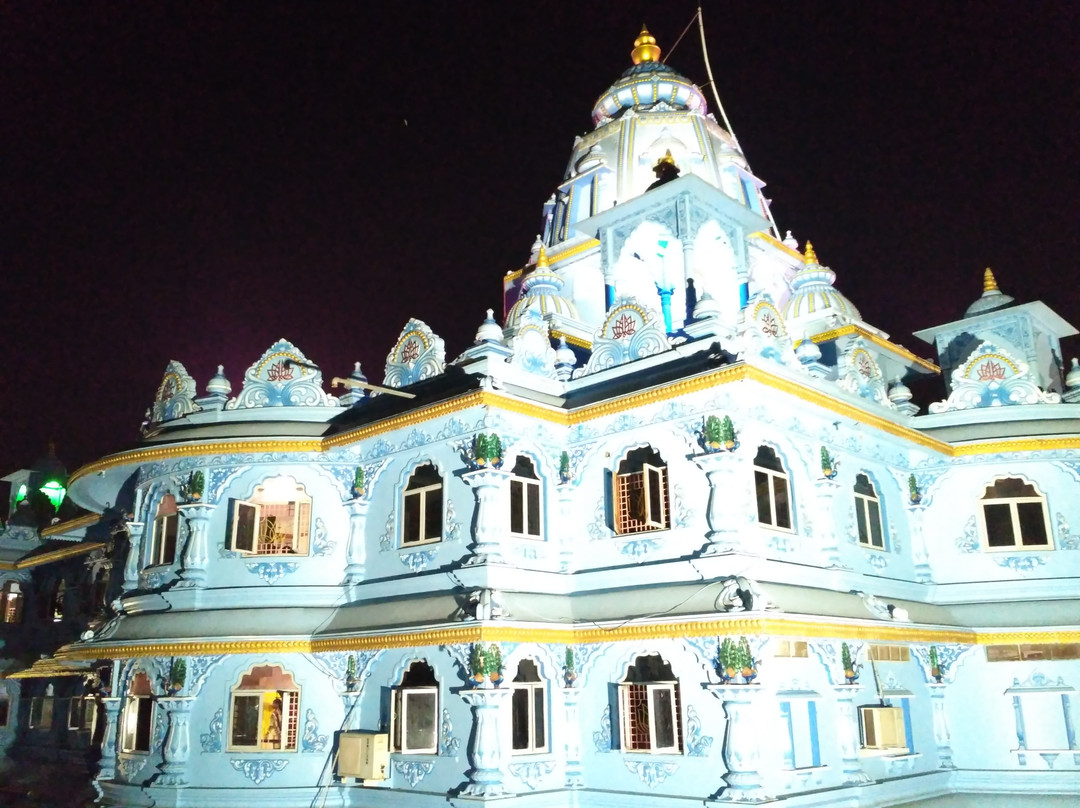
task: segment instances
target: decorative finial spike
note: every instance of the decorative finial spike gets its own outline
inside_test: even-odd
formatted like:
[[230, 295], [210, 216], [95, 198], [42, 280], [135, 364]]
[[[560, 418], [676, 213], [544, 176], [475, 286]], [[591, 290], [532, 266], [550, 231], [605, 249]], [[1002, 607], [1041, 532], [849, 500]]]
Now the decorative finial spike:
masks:
[[661, 51], [660, 47], [656, 44], [656, 39], [648, 33], [647, 27], [643, 24], [640, 35], [634, 41], [634, 47], [631, 54], [633, 63], [636, 65], [645, 62], [655, 62], [659, 61]]
[[991, 268], [987, 267], [984, 273], [984, 293], [1000, 291], [996, 281], [995, 277]]
[[811, 242], [808, 239], [805, 246], [804, 259], [805, 263], [810, 264], [817, 264], [818, 260], [816, 253]]
[[549, 267], [549, 262], [547, 256], [545, 247], [541, 245], [538, 253], [536, 265], [537, 269]]

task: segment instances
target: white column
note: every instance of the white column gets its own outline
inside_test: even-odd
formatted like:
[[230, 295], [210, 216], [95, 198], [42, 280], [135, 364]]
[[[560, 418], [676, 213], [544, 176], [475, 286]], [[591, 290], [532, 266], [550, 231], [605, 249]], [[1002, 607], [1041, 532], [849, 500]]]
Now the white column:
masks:
[[502, 707], [507, 701], [511, 691], [494, 688], [490, 681], [485, 681], [479, 688], [461, 691], [460, 696], [473, 710], [474, 726], [469, 748], [469, 757], [473, 767], [468, 774], [469, 780], [461, 792], [460, 797], [484, 799], [511, 795], [503, 786], [503, 745], [500, 730]]
[[177, 586], [181, 588], [202, 588], [206, 586], [207, 566], [209, 561], [208, 542], [208, 532], [209, 522], [216, 506], [200, 503], [191, 503], [178, 506], [178, 510], [186, 521], [188, 536], [183, 552], [179, 574], [181, 581]]
[[350, 516], [348, 545], [347, 546], [345, 584], [354, 585], [362, 581], [365, 573], [366, 557], [365, 531], [366, 521], [370, 503], [367, 499], [354, 498], [345, 503]]
[[760, 803], [774, 800], [765, 785], [765, 777], [761, 769], [761, 751], [760, 744], [768, 736], [760, 731], [766, 722], [759, 714], [763, 693], [760, 685], [706, 685], [706, 689], [722, 702], [726, 717], [723, 757], [728, 772], [722, 776], [726, 784], [712, 801], [721, 802]]
[[834, 685], [833, 689], [837, 696], [838, 712], [837, 735], [840, 742], [844, 782], [848, 784], [867, 784], [873, 781], [862, 768], [858, 753], [860, 742], [859, 720], [853, 700], [861, 691], [861, 685], [852, 685]]
[[142, 547], [142, 542], [146, 525], [142, 522], [128, 522], [127, 526], [129, 541], [129, 546], [124, 568], [123, 594], [136, 591], [139, 586], [139, 575]]
[[944, 699], [947, 685], [943, 683], [932, 683], [928, 684], [930, 690], [933, 722], [933, 731], [939, 759], [939, 768], [952, 769], [956, 768], [952, 760], [951, 735], [947, 719]]
[[578, 705], [579, 691], [571, 686], [562, 689], [564, 700], [564, 722], [563, 733], [565, 740], [565, 788], [580, 788], [584, 786], [580, 727]]
[[742, 521], [737, 509], [746, 506], [737, 482], [741, 464], [732, 452], [720, 451], [692, 456], [693, 462], [705, 472], [710, 488], [707, 510], [708, 530], [706, 534], [707, 542], [702, 551], [702, 555], [714, 555], [738, 549], [738, 524]]
[[167, 712], [168, 725], [162, 749], [163, 761], [159, 766], [159, 773], [152, 781], [151, 786], [183, 787], [187, 785], [188, 766], [190, 751], [190, 740], [189, 721], [190, 713], [195, 697], [164, 697], [156, 700], [158, 705]]
[[506, 490], [506, 485], [511, 475], [509, 471], [488, 467], [464, 473], [462, 479], [475, 490], [477, 505], [473, 523], [473, 538], [472, 557], [467, 563], [471, 564], [494, 563], [502, 563], [501, 550], [501, 542], [507, 536], [509, 527], [509, 500]]

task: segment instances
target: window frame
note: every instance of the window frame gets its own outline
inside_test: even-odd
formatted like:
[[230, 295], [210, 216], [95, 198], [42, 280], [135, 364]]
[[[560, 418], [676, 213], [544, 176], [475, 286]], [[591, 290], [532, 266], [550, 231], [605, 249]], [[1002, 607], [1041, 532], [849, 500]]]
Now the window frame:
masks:
[[[298, 556], [302, 557], [310, 555], [313, 501], [303, 484], [288, 475], [263, 479], [255, 488], [249, 499], [230, 499], [229, 550], [247, 557], [252, 556]], [[281, 507], [291, 508], [291, 533], [287, 542], [277, 540], [278, 514], [266, 514], [267, 509]], [[259, 549], [263, 545], [278, 545], [274, 550]], [[291, 498], [283, 498], [287, 487]], [[272, 493], [266, 493], [268, 489], [282, 489]], [[243, 514], [250, 511], [250, 518]]]
[[[236, 680], [236, 684], [230, 689], [226, 731], [227, 738], [226, 751], [248, 754], [279, 753], [295, 753], [299, 751], [299, 724], [301, 689], [294, 676], [283, 665], [271, 663], [259, 663], [247, 667]], [[255, 744], [236, 743], [235, 718], [237, 714], [237, 699], [254, 698], [258, 700], [259, 726]], [[243, 686], [244, 678], [253, 674], [256, 668], [276, 668], [283, 679], [287, 678], [292, 684], [290, 690], [271, 686], [263, 687]], [[271, 711], [274, 699], [280, 698], [282, 702], [280, 718], [278, 745], [274, 747], [262, 728], [264, 705], [271, 694]]]
[[[869, 474], [860, 471], [856, 476], [853, 492], [856, 514], [857, 542], [860, 547], [881, 551], [888, 551], [885, 536], [885, 528], [881, 498], [878, 494], [877, 488]], [[860, 477], [864, 480], [871, 491], [872, 495], [859, 491], [859, 485]], [[880, 544], [873, 543], [875, 523], [877, 528], [877, 534]], [[876, 505], [876, 520], [871, 518], [871, 505]]]
[[[751, 465], [754, 472], [754, 500], [757, 513], [757, 524], [768, 529], [791, 533], [795, 532], [794, 516], [791, 477], [785, 466], [780, 454], [775, 448], [761, 443]], [[757, 496], [759, 482], [757, 478], [759, 474], [765, 477], [768, 485], [769, 493], [768, 499], [770, 508], [769, 521], [762, 520], [761, 504]], [[778, 479], [783, 480], [786, 494], [786, 506], [788, 526], [779, 525], [776, 484]], [[758, 456], [763, 448], [774, 454], [781, 471], [758, 464]]]
[[[669, 466], [650, 444], [626, 451], [612, 474], [612, 528], [615, 534], [621, 536], [671, 529], [671, 506], [669, 476]], [[637, 469], [638, 458], [631, 460], [631, 454], [640, 451], [645, 452], [640, 458], [641, 469]], [[625, 465], [629, 468], [624, 473], [618, 470]], [[635, 503], [640, 496], [640, 509]], [[660, 462], [648, 462], [655, 459]]]
[[[542, 540], [544, 536], [544, 488], [531, 459], [523, 455], [519, 455], [511, 472], [508, 497], [510, 534], [512, 537], [533, 540]], [[530, 530], [530, 518], [533, 505], [529, 492], [535, 492], [535, 511], [536, 532]], [[524, 460], [533, 476], [529, 477], [519, 473], [518, 469]], [[515, 515], [520, 520], [521, 530], [514, 531]], [[519, 486], [518, 506], [515, 510], [515, 486]]]
[[[120, 717], [120, 752], [129, 755], [147, 755], [151, 752], [153, 741], [154, 714], [156, 706], [149, 675], [139, 670], [132, 677], [128, 687], [128, 691]], [[144, 692], [136, 693], [136, 689]]]
[[[511, 728], [516, 727], [519, 708], [514, 696], [520, 691], [525, 693], [525, 714], [524, 718], [527, 729], [528, 740], [525, 747], [514, 748], [514, 732], [511, 732], [510, 755], [515, 756], [542, 754], [550, 751], [550, 731], [548, 691], [545, 682], [539, 673], [540, 667], [533, 659], [519, 661], [516, 678], [510, 683], [511, 695]], [[522, 671], [521, 664], [526, 661], [531, 662], [536, 672], [537, 680], [526, 680], [518, 681], [517, 676], [530, 675]], [[543, 735], [543, 743], [537, 744], [536, 739], [539, 728]], [[539, 711], [537, 707], [537, 694], [539, 694]]]
[[0, 619], [3, 623], [12, 625], [22, 623], [23, 619], [26, 596], [22, 589], [20, 581], [8, 579], [0, 590], [0, 608], [2, 612]]
[[[392, 688], [389, 744], [391, 752], [407, 755], [439, 755], [440, 731], [441, 687], [433, 667], [424, 659], [413, 659], [403, 673], [397, 685]], [[410, 704], [413, 700], [430, 695], [434, 696], [430, 717], [432, 730], [432, 745], [414, 748], [408, 745]], [[433, 684], [408, 684], [404, 683], [413, 675], [414, 666], [421, 665], [430, 671]], [[419, 669], [416, 674], [421, 675], [425, 672]]]
[[31, 698], [27, 725], [29, 729], [51, 730], [55, 713], [55, 696], [36, 696]]
[[[626, 675], [617, 685], [620, 737], [620, 748], [625, 753], [663, 755], [685, 755], [685, 744], [680, 683], [670, 665], [658, 654], [639, 654], [628, 667]], [[654, 698], [661, 693], [668, 693], [667, 705], [670, 712], [670, 723], [672, 735], [672, 746], [660, 746], [658, 738], [660, 734], [656, 706], [663, 703]], [[640, 677], [646, 675], [658, 675], [646, 667], [639, 669], [639, 664], [644, 660], [649, 660], [655, 656], [660, 660], [659, 675], [669, 673], [674, 677], [670, 679], [645, 679]], [[648, 732], [648, 746], [635, 745], [639, 722], [645, 722]]]
[[[177, 554], [179, 538], [179, 513], [176, 507], [175, 496], [166, 493], [159, 502], [155, 517], [152, 523], [147, 566], [170, 565], [175, 563]], [[171, 554], [165, 552], [171, 548]]]
[[[821, 767], [820, 732], [816, 700], [819, 694], [811, 693], [804, 695], [778, 692], [781, 717], [787, 728], [786, 749], [783, 757], [786, 771], [802, 771]], [[796, 724], [802, 724], [801, 718], [804, 714], [806, 719], [806, 745], [797, 741], [803, 740], [800, 733], [796, 733]], [[800, 762], [806, 762], [802, 757], [809, 752], [810, 758], [809, 765], [799, 765]], [[799, 712], [799, 720], [795, 719], [797, 708]]]
[[[1006, 476], [994, 478], [983, 490], [983, 494], [978, 501], [978, 521], [982, 548], [991, 552], [1013, 552], [1017, 550], [1046, 551], [1055, 549], [1054, 539], [1047, 499], [1036, 484], [1021, 476]], [[992, 544], [986, 516], [986, 508], [993, 505], [1000, 506], [1008, 506], [1010, 514], [1010, 524], [1013, 542], [1009, 544]], [[1046, 541], [1042, 543], [1025, 543], [1019, 513], [1019, 505], [1036, 503], [1041, 506], [1042, 524]], [[1016, 481], [1030, 487], [1036, 492], [1035, 496], [990, 497], [986, 494], [1001, 482]]]
[[[414, 467], [406, 478], [401, 497], [401, 548], [412, 547], [442, 542], [445, 526], [446, 480], [434, 463], [429, 462]], [[426, 536], [427, 516], [434, 492], [438, 492], [438, 535]], [[415, 539], [406, 534], [408, 522], [406, 515], [411, 501], [418, 502], [416, 522], [417, 534]], [[439, 481], [419, 485], [413, 489], [409, 487], [418, 472], [429, 467]]]

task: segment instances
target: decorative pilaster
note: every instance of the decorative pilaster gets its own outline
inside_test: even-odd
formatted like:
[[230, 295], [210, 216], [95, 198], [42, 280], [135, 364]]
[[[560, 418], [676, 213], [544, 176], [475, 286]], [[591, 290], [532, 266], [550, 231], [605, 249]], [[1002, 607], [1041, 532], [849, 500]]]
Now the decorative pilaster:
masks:
[[101, 743], [101, 756], [99, 762], [99, 768], [94, 781], [113, 780], [116, 775], [118, 736], [118, 720], [122, 702], [122, 698], [108, 697], [101, 698], [103, 708], [105, 725]]
[[368, 500], [360, 498], [353, 498], [345, 503], [350, 515], [348, 544], [346, 557], [345, 584], [350, 585], [360, 584], [365, 574], [366, 556], [365, 529], [367, 516], [370, 504]]
[[908, 502], [909, 521], [909, 533], [916, 578], [919, 582], [926, 583], [932, 581], [930, 561], [924, 529], [927, 506], [923, 502], [913, 503]]
[[580, 788], [584, 787], [581, 741], [578, 713], [579, 691], [572, 687], [562, 688], [564, 700], [564, 721], [563, 734], [565, 738], [565, 788]]
[[123, 593], [135, 592], [139, 587], [139, 575], [142, 546], [142, 542], [146, 525], [142, 522], [128, 522], [127, 526], [129, 541], [129, 545], [124, 567]]
[[[559, 564], [560, 572], [570, 572], [571, 565], [574, 555], [574, 546], [575, 532], [567, 530], [562, 532], [559, 554]], [[558, 505], [563, 524], [572, 524], [572, 501], [574, 489], [570, 482], [560, 484], [557, 488], [558, 496]]]
[[952, 761], [951, 736], [946, 715], [944, 698], [947, 685], [942, 683], [932, 683], [927, 685], [930, 688], [934, 737], [937, 748], [939, 761], [939, 768], [952, 769], [956, 768]]
[[500, 712], [510, 696], [511, 690], [496, 689], [490, 681], [485, 681], [479, 688], [461, 691], [460, 696], [473, 710], [474, 726], [469, 749], [469, 758], [473, 767], [468, 774], [469, 780], [459, 795], [463, 798], [485, 799], [512, 796], [504, 787], [502, 766], [503, 744], [500, 735]]
[[696, 455], [692, 459], [695, 464], [705, 472], [710, 488], [707, 512], [708, 531], [706, 537], [708, 541], [701, 551], [702, 556], [716, 555], [735, 550], [739, 546], [738, 533], [732, 529], [736, 524], [730, 513], [725, 513], [725, 505], [730, 505], [733, 500], [732, 494], [739, 471], [739, 459], [731, 452], [719, 451]]
[[182, 787], [188, 785], [188, 764], [190, 752], [189, 723], [190, 711], [195, 701], [195, 697], [164, 697], [157, 699], [157, 705], [166, 711], [168, 725], [162, 749], [163, 761], [159, 766], [159, 772], [151, 782], [151, 786], [159, 786]]
[[771, 801], [775, 798], [766, 790], [764, 774], [760, 770], [761, 753], [760, 743], [766, 736], [760, 729], [767, 724], [759, 714], [763, 691], [759, 685], [710, 685], [705, 688], [722, 702], [727, 720], [723, 748], [723, 758], [728, 772], [722, 776], [726, 784], [711, 801], [719, 802], [760, 803]]
[[837, 521], [834, 512], [834, 504], [835, 498], [841, 486], [833, 480], [828, 478], [815, 481], [817, 506], [815, 525], [818, 529], [818, 535], [823, 541], [820, 551], [825, 557], [825, 562], [829, 568], [843, 568], [840, 550], [840, 540], [836, 526]]
[[871, 783], [871, 779], [862, 768], [858, 752], [860, 744], [859, 722], [853, 698], [862, 690], [860, 685], [852, 684], [850, 685], [834, 685], [833, 689], [837, 696], [839, 715], [837, 734], [840, 742], [842, 761], [842, 769], [845, 783], [861, 785]]
[[465, 473], [461, 478], [474, 489], [477, 502], [477, 507], [473, 525], [473, 539], [472, 556], [466, 563], [473, 565], [487, 563], [502, 563], [501, 550], [501, 540], [507, 536], [509, 525], [509, 506], [506, 494], [507, 483], [511, 475], [509, 471], [488, 467], [484, 467]]
[[188, 503], [177, 507], [186, 522], [188, 535], [181, 561], [182, 565], [179, 574], [181, 581], [177, 584], [177, 588], [203, 588], [206, 584], [206, 571], [209, 560], [208, 543], [208, 532], [209, 522], [216, 506], [202, 503]]

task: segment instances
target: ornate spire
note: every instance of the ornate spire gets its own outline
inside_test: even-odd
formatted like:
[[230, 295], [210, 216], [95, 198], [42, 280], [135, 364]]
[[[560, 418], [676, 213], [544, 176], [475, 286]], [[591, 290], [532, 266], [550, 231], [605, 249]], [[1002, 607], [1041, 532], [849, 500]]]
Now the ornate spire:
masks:
[[550, 266], [545, 247], [541, 245], [538, 252], [536, 265], [537, 269], [545, 269]]
[[806, 264], [817, 264], [818, 260], [816, 253], [811, 242], [808, 240], [805, 245], [804, 260]]
[[1000, 291], [995, 278], [995, 277], [991, 268], [987, 267], [984, 273], [984, 286], [983, 291], [985, 292]]
[[634, 41], [634, 47], [632, 51], [632, 60], [635, 65], [645, 62], [654, 62], [659, 61], [661, 51], [660, 47], [656, 44], [656, 39], [648, 32], [647, 27], [643, 24], [640, 35]]

